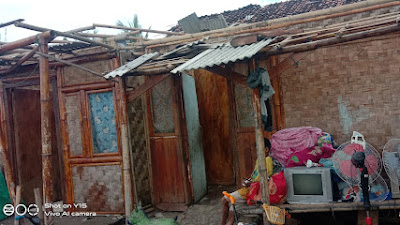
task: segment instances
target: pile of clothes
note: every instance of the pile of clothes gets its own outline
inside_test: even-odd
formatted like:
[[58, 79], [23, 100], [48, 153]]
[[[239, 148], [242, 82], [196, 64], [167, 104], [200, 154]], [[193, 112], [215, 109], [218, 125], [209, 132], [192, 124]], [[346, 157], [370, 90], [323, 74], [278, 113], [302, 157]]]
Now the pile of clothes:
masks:
[[322, 131], [321, 129], [313, 127], [298, 127], [296, 128], [290, 128], [279, 131], [272, 136], [271, 143], [272, 147], [271, 148], [270, 155], [281, 163], [285, 167], [306, 166], [308, 159], [315, 163], [318, 163], [321, 158], [330, 158], [335, 151], [333, 139], [331, 134]]

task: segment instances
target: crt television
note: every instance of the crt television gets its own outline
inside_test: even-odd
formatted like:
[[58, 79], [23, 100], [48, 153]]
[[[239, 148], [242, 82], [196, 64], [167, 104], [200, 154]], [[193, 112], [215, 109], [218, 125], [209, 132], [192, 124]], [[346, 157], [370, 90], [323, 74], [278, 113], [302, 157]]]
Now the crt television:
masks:
[[287, 202], [293, 204], [325, 203], [332, 202], [333, 200], [332, 188], [331, 173], [329, 168], [319, 167], [308, 168], [306, 167], [293, 167], [291, 168], [285, 168], [284, 173], [287, 185]]

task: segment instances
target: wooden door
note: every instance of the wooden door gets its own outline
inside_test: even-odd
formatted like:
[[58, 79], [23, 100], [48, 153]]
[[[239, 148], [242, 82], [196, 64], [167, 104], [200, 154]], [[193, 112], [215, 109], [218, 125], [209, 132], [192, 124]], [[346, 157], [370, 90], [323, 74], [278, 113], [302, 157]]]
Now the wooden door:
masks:
[[60, 89], [60, 106], [61, 122], [63, 134], [63, 142], [67, 190], [68, 194], [67, 203], [86, 203], [88, 208], [75, 208], [75, 210], [103, 213], [124, 213], [124, 198], [122, 170], [122, 161], [121, 154], [118, 115], [115, 104], [115, 90], [111, 85], [107, 88], [101, 88], [97, 89], [71, 88]]
[[[20, 89], [14, 89], [10, 92], [12, 95], [12, 116], [14, 135], [13, 141], [17, 158], [17, 172], [18, 184], [23, 187], [22, 197], [27, 204], [35, 203], [33, 191], [35, 187], [42, 189], [43, 184], [42, 177], [42, 157], [41, 126], [41, 118], [40, 95], [40, 90], [24, 89]], [[58, 156], [57, 141], [54, 114], [52, 113], [50, 128], [52, 136], [51, 144], [52, 152], [52, 164], [54, 173], [53, 182], [53, 200], [61, 200], [61, 186], [62, 182], [59, 175], [60, 170]]]
[[202, 127], [203, 143], [207, 180], [208, 184], [225, 185], [232, 185], [235, 181], [233, 151], [233, 147], [231, 142], [232, 138], [230, 125], [232, 124], [230, 117], [230, 101], [228, 93], [228, 88], [227, 81], [225, 78], [203, 69], [194, 70], [194, 75], [198, 100], [200, 122]]
[[[243, 180], [249, 177], [254, 169], [257, 158], [257, 154], [255, 142], [255, 135], [252, 100], [252, 94], [253, 90], [247, 86], [230, 82], [229, 81], [230, 100], [232, 103], [232, 115], [234, 123], [233, 126], [235, 139], [236, 165], [237, 165], [235, 169], [237, 175], [236, 178], [236, 183], [237, 187], [241, 187]], [[272, 132], [265, 132], [264, 136], [268, 138], [278, 130], [279, 118], [276, 114], [275, 108], [279, 106], [276, 105], [276, 98], [279, 98], [279, 95], [270, 98], [271, 110], [272, 112], [273, 128]]]
[[233, 107], [232, 111], [233, 119], [233, 126], [236, 145], [236, 152], [237, 156], [235, 158], [237, 161], [235, 165], [237, 165], [235, 169], [236, 173], [236, 183], [238, 187], [240, 187], [244, 179], [248, 178], [251, 174], [254, 168], [255, 163], [257, 159], [256, 149], [255, 142], [255, 135], [252, 102], [252, 89], [246, 86], [239, 84], [234, 84], [230, 82], [230, 94], [231, 92], [230, 99], [233, 104], [231, 104]]
[[178, 101], [180, 98], [180, 90], [178, 78], [171, 76], [155, 86], [149, 91], [148, 96], [149, 108], [148, 112], [150, 137], [151, 161], [153, 186], [153, 204], [158, 208], [168, 211], [181, 211], [186, 210], [187, 205], [190, 201], [189, 182], [187, 171], [187, 162], [184, 156], [184, 150], [182, 146], [182, 139], [180, 125], [180, 107]]

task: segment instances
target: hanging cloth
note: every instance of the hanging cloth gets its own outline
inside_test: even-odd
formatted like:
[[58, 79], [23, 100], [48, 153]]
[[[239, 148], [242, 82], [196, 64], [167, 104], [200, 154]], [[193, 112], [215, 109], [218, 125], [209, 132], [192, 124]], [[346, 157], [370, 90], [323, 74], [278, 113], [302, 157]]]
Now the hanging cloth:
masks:
[[271, 84], [270, 79], [268, 72], [268, 71], [263, 68], [259, 67], [258, 67], [252, 72], [248, 74], [247, 80], [248, 86], [253, 89], [260, 87], [261, 114], [261, 118], [264, 125], [264, 130], [268, 131], [272, 131], [272, 112], [270, 104], [269, 99], [275, 92]]

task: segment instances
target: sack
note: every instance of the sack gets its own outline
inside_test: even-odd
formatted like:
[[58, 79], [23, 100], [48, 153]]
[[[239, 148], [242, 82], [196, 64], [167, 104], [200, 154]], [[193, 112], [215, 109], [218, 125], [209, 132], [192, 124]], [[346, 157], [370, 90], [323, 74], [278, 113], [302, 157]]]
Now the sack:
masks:
[[251, 184], [249, 190], [247, 194], [246, 199], [247, 203], [249, 206], [254, 204], [258, 201], [261, 201], [262, 198], [261, 197], [260, 182], [254, 182], [252, 183]]
[[286, 186], [286, 182], [283, 171], [280, 172], [275, 174], [270, 178], [270, 179], [268, 183], [269, 187], [269, 192], [270, 204], [281, 204], [285, 202], [286, 202], [287, 192]]
[[[286, 186], [286, 182], [283, 171], [280, 172], [275, 174], [271, 176], [270, 180], [268, 181], [269, 191], [270, 204], [280, 204], [285, 202], [286, 200], [287, 193]], [[261, 201], [261, 191], [260, 184], [259, 182], [256, 182], [252, 183], [249, 189], [246, 199], [248, 205], [252, 205], [256, 203], [257, 201]]]

